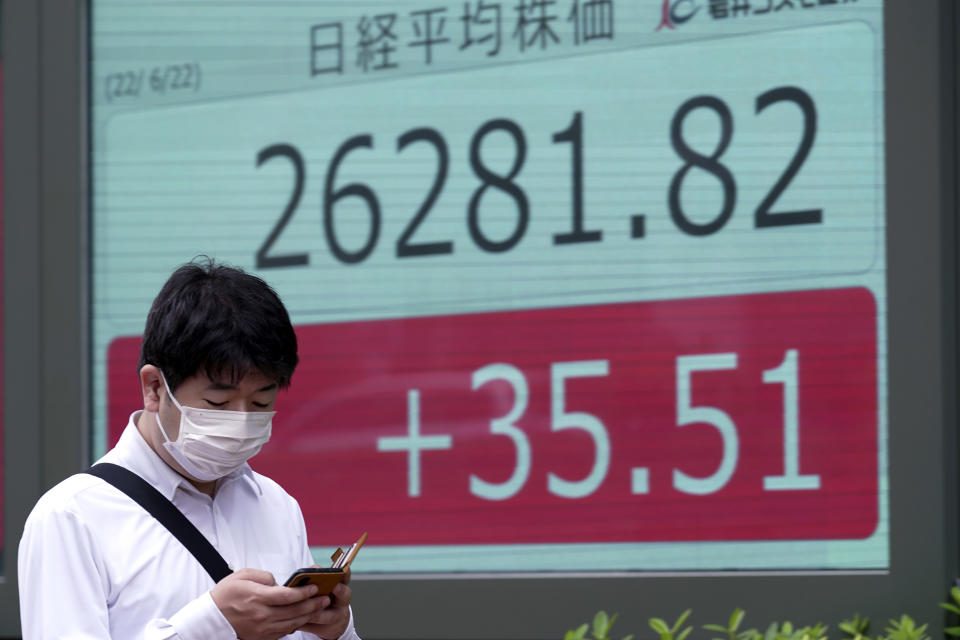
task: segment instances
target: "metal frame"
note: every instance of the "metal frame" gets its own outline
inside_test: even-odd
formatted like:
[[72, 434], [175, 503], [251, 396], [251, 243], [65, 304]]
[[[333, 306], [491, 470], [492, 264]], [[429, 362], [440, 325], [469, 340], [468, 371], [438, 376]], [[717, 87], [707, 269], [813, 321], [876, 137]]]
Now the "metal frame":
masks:
[[[644, 633], [648, 616], [673, 617], [692, 606], [697, 624], [725, 619], [736, 605], [748, 608], [747, 626], [774, 620], [835, 623], [856, 612], [871, 617], [876, 634], [889, 616], [905, 613], [933, 624], [930, 635], [939, 636], [945, 618], [937, 605], [960, 572], [960, 469], [957, 431], [958, 323], [960, 229], [956, 221], [960, 159], [957, 123], [960, 11], [951, 0], [888, 0], [885, 6], [886, 160], [888, 241], [889, 392], [891, 567], [889, 574], [760, 574], [419, 580], [354, 580], [359, 629], [364, 638], [555, 639], [599, 609], [621, 612], [616, 634]], [[88, 462], [88, 352], [89, 271], [87, 199], [86, 2], [2, 0], [2, 40], [4, 68], [3, 371], [4, 580], [0, 581], [0, 637], [19, 634], [16, 587], [16, 546], [26, 514], [43, 491]]]
[[3, 112], [5, 125], [3, 145], [4, 208], [3, 229], [3, 398], [3, 471], [4, 511], [3, 580], [0, 584], [0, 636], [19, 635], [19, 614], [16, 585], [16, 550], [25, 517], [43, 491], [82, 467], [88, 456], [85, 444], [90, 419], [85, 394], [87, 380], [86, 211], [86, 68], [85, 7], [83, 2], [3, 0], [2, 7]]

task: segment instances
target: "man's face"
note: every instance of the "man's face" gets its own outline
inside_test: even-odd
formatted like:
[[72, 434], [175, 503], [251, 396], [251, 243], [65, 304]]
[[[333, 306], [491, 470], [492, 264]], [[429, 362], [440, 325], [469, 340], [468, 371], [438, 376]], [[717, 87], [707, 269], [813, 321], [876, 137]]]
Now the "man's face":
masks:
[[[277, 381], [257, 372], [248, 374], [235, 384], [228, 379], [212, 380], [204, 373], [200, 372], [182, 382], [173, 393], [181, 406], [205, 409], [258, 412], [273, 411], [279, 388]], [[154, 451], [170, 466], [202, 489], [211, 487], [214, 483], [203, 483], [189, 475], [172, 457], [163, 446], [164, 440], [158, 429], [152, 412], [157, 412], [170, 441], [175, 441], [179, 435], [180, 412], [169, 397], [158, 369], [152, 365], [145, 365], [140, 372], [144, 395], [144, 411], [138, 423], [138, 429]]]
[[[178, 402], [183, 406], [205, 409], [255, 412], [273, 410], [279, 387], [275, 381], [258, 372], [250, 373], [235, 384], [228, 379], [211, 380], [205, 373], [201, 372], [183, 381], [173, 392]], [[160, 417], [171, 441], [176, 440], [179, 430], [180, 412], [167, 396], [166, 387], [160, 386]]]

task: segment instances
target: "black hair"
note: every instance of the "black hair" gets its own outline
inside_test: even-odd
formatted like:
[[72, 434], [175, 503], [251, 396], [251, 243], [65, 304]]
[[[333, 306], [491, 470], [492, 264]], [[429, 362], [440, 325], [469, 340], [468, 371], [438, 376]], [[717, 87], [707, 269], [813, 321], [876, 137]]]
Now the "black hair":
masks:
[[172, 392], [187, 378], [203, 371], [211, 380], [223, 380], [226, 376], [234, 385], [249, 373], [258, 372], [276, 381], [280, 388], [287, 388], [298, 361], [296, 336], [285, 307], [274, 290], [263, 280], [238, 268], [215, 263], [211, 258], [203, 257], [181, 266], [168, 279], [153, 302], [146, 321], [139, 365], [152, 364], [162, 371]]

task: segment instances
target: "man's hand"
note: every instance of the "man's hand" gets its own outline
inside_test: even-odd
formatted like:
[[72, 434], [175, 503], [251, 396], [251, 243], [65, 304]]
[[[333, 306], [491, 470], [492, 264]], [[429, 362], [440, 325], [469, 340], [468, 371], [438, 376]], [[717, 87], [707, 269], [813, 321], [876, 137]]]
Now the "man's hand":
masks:
[[[243, 640], [273, 640], [294, 632], [323, 614], [331, 599], [326, 596], [314, 598], [317, 588], [313, 585], [291, 588], [276, 585], [273, 576], [269, 572], [253, 569], [242, 569], [222, 579], [212, 590], [211, 595], [214, 602], [234, 629], [238, 637]], [[347, 587], [347, 600], [349, 603], [349, 591]]]
[[350, 571], [347, 567], [345, 578], [332, 590], [330, 604], [311, 616], [310, 621], [300, 629], [314, 634], [325, 640], [337, 640], [345, 631], [349, 623], [350, 615], [349, 605], [352, 597], [352, 591], [348, 585], [351, 577]]

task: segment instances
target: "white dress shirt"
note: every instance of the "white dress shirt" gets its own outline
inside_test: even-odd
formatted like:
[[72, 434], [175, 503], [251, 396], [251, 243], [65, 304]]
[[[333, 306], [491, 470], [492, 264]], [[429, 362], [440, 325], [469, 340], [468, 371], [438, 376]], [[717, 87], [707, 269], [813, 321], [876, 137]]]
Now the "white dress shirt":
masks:
[[[19, 548], [18, 569], [23, 640], [55, 639], [180, 640], [234, 640], [237, 636], [208, 593], [215, 584], [195, 557], [161, 524], [132, 499], [100, 478], [81, 473], [64, 480], [40, 498], [27, 520]], [[276, 483], [246, 466], [219, 480], [214, 499], [202, 493], [166, 464], [148, 445], [136, 428], [137, 413], [133, 414], [117, 445], [101, 459], [133, 470], [174, 503], [222, 555], [232, 569], [253, 568], [269, 571], [280, 584], [297, 568], [312, 565], [302, 514], [296, 501]], [[341, 640], [357, 640], [352, 617]], [[314, 634], [298, 631], [287, 638], [317, 640]]]

